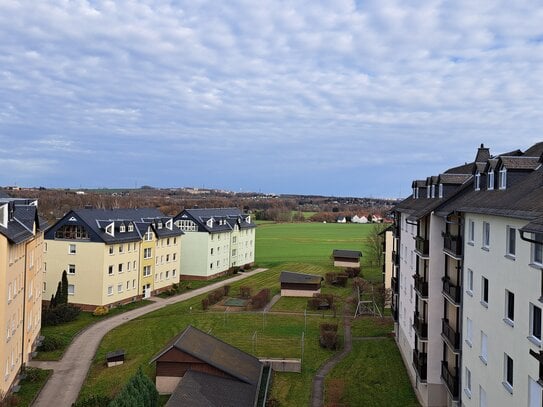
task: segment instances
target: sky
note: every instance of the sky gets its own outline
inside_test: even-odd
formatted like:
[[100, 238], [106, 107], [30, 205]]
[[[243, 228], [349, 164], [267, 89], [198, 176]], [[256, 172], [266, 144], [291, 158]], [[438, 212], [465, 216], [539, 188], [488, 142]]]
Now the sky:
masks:
[[113, 187], [177, 187], [190, 186], [233, 190], [366, 197], [399, 197], [409, 195], [411, 182], [472, 160], [481, 142], [495, 153], [527, 148], [543, 138], [543, 3], [523, 1], [347, 1], [249, 1], [170, 1], [0, 0], [0, 185], [88, 188]]

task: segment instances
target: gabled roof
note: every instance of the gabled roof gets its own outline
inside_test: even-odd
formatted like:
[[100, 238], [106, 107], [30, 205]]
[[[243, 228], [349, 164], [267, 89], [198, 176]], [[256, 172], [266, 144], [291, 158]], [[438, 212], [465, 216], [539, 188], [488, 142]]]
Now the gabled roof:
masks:
[[334, 249], [332, 253], [333, 258], [334, 257], [338, 257], [349, 258], [358, 259], [363, 256], [361, 251], [351, 250], [338, 249]]
[[523, 155], [526, 156], [537, 157], [541, 157], [543, 154], [543, 142], [538, 142], [530, 147], [525, 151]]
[[448, 173], [444, 174], [440, 174], [439, 178], [439, 182], [445, 184], [449, 184], [458, 185], [462, 184], [472, 177], [472, 175], [470, 174], [459, 174]]
[[4, 235], [9, 241], [15, 244], [21, 243], [34, 237], [34, 225], [39, 230], [43, 230], [38, 215], [37, 206], [37, 201], [30, 199], [6, 198], [0, 198], [0, 210], [7, 209], [7, 227], [0, 226], [0, 234]]
[[189, 370], [183, 376], [165, 406], [170, 407], [188, 406], [193, 407], [253, 407], [255, 403], [254, 387], [246, 383], [201, 372]]
[[[202, 232], [215, 233], [234, 230], [236, 225], [241, 229], [255, 228], [257, 226], [251, 221], [246, 221], [251, 219], [250, 215], [242, 213], [242, 211], [237, 208], [208, 208], [204, 209], [186, 209], [174, 217], [174, 221], [181, 220], [191, 220], [198, 225], [198, 231]], [[207, 224], [210, 221], [211, 226]]]
[[319, 275], [315, 275], [299, 273], [287, 271], [282, 271], [280, 275], [280, 283], [307, 284], [321, 284], [323, 277]]
[[205, 362], [210, 365], [245, 383], [252, 385], [257, 386], [259, 382], [263, 365], [257, 358], [202, 331], [190, 325], [183, 332], [176, 337], [160, 352], [153, 358], [150, 363], [157, 361], [160, 357], [173, 348], [177, 349]]
[[508, 170], [533, 170], [540, 165], [539, 157], [531, 157], [523, 156], [519, 157], [503, 156], [499, 156], [499, 166], [502, 166]]

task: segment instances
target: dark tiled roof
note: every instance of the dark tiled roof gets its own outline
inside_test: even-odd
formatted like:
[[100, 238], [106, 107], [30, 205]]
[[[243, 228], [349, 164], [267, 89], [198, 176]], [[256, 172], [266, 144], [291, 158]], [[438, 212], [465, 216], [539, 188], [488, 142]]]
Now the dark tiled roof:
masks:
[[332, 253], [333, 257], [340, 257], [358, 259], [363, 256], [361, 251], [349, 250], [338, 249], [334, 249]]
[[444, 173], [449, 174], [447, 173], [458, 174], [471, 174], [473, 173], [473, 169], [475, 164], [473, 162], [469, 163], [466, 163], [462, 165], [448, 169]]
[[543, 142], [538, 142], [527, 149], [524, 153], [525, 156], [537, 157], [541, 157], [543, 154]]
[[[205, 209], [186, 209], [174, 217], [174, 221], [185, 219], [189, 219], [195, 222], [198, 226], [200, 231], [211, 233], [229, 231], [233, 230], [236, 224], [237, 224], [240, 229], [256, 228], [255, 224], [246, 220], [251, 216], [241, 212], [238, 208], [209, 208]], [[213, 226], [208, 226], [207, 222], [213, 218]]]
[[243, 382], [254, 386], [258, 385], [262, 369], [262, 363], [255, 357], [242, 351], [237, 348], [222, 341], [215, 337], [205, 333], [190, 325], [183, 332], [176, 337], [157, 355], [151, 360], [151, 364], [170, 349], [175, 348], [205, 362]]
[[543, 233], [543, 217], [538, 217], [540, 218], [535, 219], [520, 229], [521, 231], [531, 233]]
[[482, 162], [486, 162], [491, 157], [489, 148], [485, 148], [483, 144], [482, 143], [477, 152], [475, 160], [476, 163]]
[[320, 284], [324, 277], [317, 275], [306, 274], [287, 271], [282, 271], [280, 275], [280, 282], [283, 283], [306, 284]]
[[246, 383], [216, 376], [200, 372], [189, 370], [185, 374], [167, 402], [165, 407], [178, 407], [182, 406], [199, 407], [253, 407], [255, 402], [254, 387]]
[[426, 185], [426, 181], [424, 180], [414, 180], [412, 186], [414, 187], [418, 187], [418, 188], [427, 186]]
[[520, 157], [502, 156], [499, 159], [502, 166], [509, 170], [532, 170], [536, 168], [540, 165], [539, 161], [539, 157], [530, 157], [524, 156]]
[[7, 217], [8, 215], [7, 227], [0, 226], [0, 234], [4, 235], [10, 242], [17, 244], [30, 239], [34, 237], [34, 225], [36, 225], [36, 229], [43, 230], [44, 225], [40, 225], [40, 221], [38, 217], [36, 202], [35, 200], [11, 198], [0, 198], [0, 207], [7, 207]]
[[439, 181], [444, 184], [452, 184], [456, 185], [458, 184], [462, 184], [468, 180], [473, 175], [469, 174], [460, 174], [444, 173], [446, 174], [441, 174], [439, 177]]

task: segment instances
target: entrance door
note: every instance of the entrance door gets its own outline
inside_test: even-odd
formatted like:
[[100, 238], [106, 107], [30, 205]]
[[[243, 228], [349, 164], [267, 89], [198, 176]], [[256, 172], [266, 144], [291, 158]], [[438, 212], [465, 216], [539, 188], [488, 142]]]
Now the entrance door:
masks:
[[151, 288], [150, 284], [148, 284], [144, 286], [144, 299], [150, 298], [151, 294]]

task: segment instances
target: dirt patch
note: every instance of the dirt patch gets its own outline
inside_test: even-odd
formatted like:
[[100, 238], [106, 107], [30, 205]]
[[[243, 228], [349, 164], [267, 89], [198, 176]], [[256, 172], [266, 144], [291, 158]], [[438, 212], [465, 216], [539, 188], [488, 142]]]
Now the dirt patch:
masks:
[[330, 379], [327, 386], [326, 385], [327, 391], [326, 397], [327, 401], [325, 405], [327, 407], [347, 407], [348, 405], [341, 402], [344, 393], [345, 387], [345, 381], [340, 379]]

